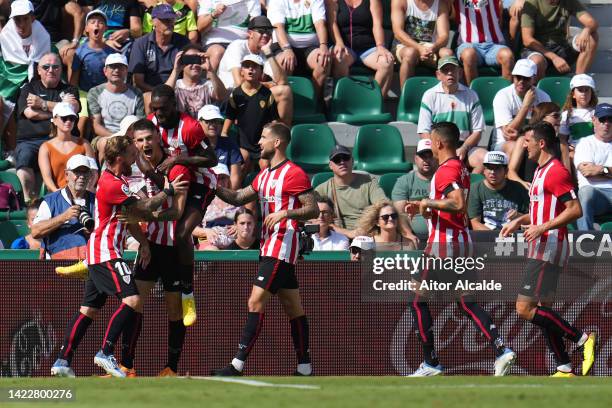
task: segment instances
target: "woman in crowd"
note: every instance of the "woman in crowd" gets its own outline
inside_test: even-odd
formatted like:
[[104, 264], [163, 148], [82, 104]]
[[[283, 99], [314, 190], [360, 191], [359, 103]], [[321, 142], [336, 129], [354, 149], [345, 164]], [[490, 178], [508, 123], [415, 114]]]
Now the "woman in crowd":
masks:
[[234, 235], [235, 239], [229, 246], [223, 249], [230, 250], [259, 250], [260, 246], [260, 242], [256, 233], [256, 219], [252, 211], [246, 208], [242, 208], [235, 212], [233, 229], [235, 230]]
[[414, 244], [401, 234], [399, 216], [405, 216], [398, 213], [391, 202], [387, 200], [382, 200], [366, 208], [363, 213], [359, 221], [358, 230], [365, 235], [373, 237], [376, 245], [376, 250], [411, 250], [415, 249]]
[[598, 103], [594, 79], [587, 74], [579, 74], [574, 76], [570, 82], [570, 91], [562, 108], [561, 123], [559, 133], [560, 139], [564, 140], [569, 146], [571, 152], [578, 139], [593, 134], [593, 124], [592, 120], [595, 107]]

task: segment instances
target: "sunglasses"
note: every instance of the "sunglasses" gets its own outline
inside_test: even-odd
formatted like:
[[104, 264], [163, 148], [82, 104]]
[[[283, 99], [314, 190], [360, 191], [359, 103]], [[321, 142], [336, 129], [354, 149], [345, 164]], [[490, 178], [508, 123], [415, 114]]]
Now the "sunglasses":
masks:
[[349, 249], [351, 254], [356, 255], [361, 253], [361, 248], [352, 246]]
[[116, 63], [118, 64], [110, 64], [105, 67], [109, 68], [111, 70], [120, 69], [124, 67], [128, 68], [125, 65]]
[[390, 220], [396, 220], [398, 219], [398, 215], [397, 213], [394, 213], [390, 214], [385, 214], [380, 216], [380, 220], [381, 218], [384, 222], [388, 222]]
[[58, 70], [61, 66], [58, 64], [46, 64], [41, 66], [41, 68], [45, 71], [54, 70]]
[[607, 116], [598, 119], [600, 123], [612, 123], [612, 116]]
[[74, 122], [78, 119], [76, 118], [78, 117], [70, 115], [68, 116], [61, 116], [59, 117], [63, 123], [64, 122], [70, 121]]
[[341, 155], [336, 155], [333, 159], [332, 157], [332, 162], [336, 164], [339, 164], [343, 162], [347, 162], [351, 160], [351, 156], [347, 155], [339, 154]]

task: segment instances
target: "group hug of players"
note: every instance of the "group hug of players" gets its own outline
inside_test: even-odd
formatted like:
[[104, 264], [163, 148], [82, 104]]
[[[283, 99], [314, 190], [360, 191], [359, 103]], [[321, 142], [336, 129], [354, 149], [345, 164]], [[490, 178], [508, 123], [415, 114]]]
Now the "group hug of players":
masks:
[[[152, 93], [150, 117], [134, 123], [131, 136], [119, 136], [109, 139], [105, 147], [106, 167], [99, 178], [95, 206], [95, 228], [88, 242], [86, 262], [89, 271], [82, 304], [67, 326], [63, 344], [51, 369], [51, 375], [73, 377], [72, 359], [80, 342], [110, 295], [120, 297], [121, 303], [108, 322], [100, 350], [93, 362], [114, 377], [135, 377], [134, 356], [143, 322], [143, 304], [157, 280], [163, 282], [168, 318], [168, 359], [159, 376], [176, 376], [187, 327], [195, 321], [193, 297], [193, 254], [192, 231], [202, 221], [206, 208], [215, 194], [228, 203], [239, 206], [258, 199], [263, 222], [259, 268], [248, 302], [248, 315], [235, 356], [227, 366], [211, 373], [220, 376], [239, 376], [263, 326], [265, 305], [273, 294], [278, 297], [289, 319], [297, 361], [296, 375], [313, 375], [309, 351], [309, 325], [301, 302], [295, 270], [299, 249], [299, 223], [318, 217], [319, 210], [308, 176], [301, 168], [287, 159], [286, 149], [290, 141], [290, 129], [282, 123], [271, 123], [264, 128], [260, 140], [261, 158], [269, 162], [246, 188], [235, 191], [216, 185], [216, 175], [209, 169], [217, 164], [217, 159], [198, 122], [177, 109], [172, 88], [160, 86]], [[517, 297], [516, 308], [520, 317], [540, 327], [558, 366], [553, 376], [566, 377], [575, 375], [564, 339], [575, 343], [574, 350], [582, 353], [582, 376], [590, 372], [595, 361], [596, 335], [576, 328], [551, 309], [559, 277], [568, 255], [567, 225], [581, 216], [581, 208], [569, 173], [554, 156], [555, 132], [550, 125], [542, 122], [526, 140], [528, 156], [539, 164], [529, 192], [530, 212], [505, 225], [500, 234], [507, 236], [523, 226], [525, 238], [529, 243], [529, 255], [521, 291]], [[469, 171], [456, 155], [459, 138], [458, 128], [452, 122], [434, 124], [431, 132], [432, 152], [440, 164], [432, 180], [430, 197], [405, 204], [408, 215], [421, 214], [429, 220], [429, 236], [425, 253], [433, 257], [470, 256], [472, 248], [466, 213], [470, 182]], [[503, 341], [489, 315], [469, 293], [456, 293], [458, 307], [475, 325], [491, 345], [495, 357], [492, 371], [498, 376], [506, 375], [518, 356]], [[424, 360], [412, 376], [434, 376], [445, 372], [435, 352], [431, 315], [427, 301], [431, 294], [417, 290], [409, 301], [418, 338], [422, 346]], [[417, 283], [427, 280], [448, 282], [476, 278], [447, 271], [423, 269], [413, 278]], [[141, 243], [133, 272], [122, 258], [124, 239], [128, 232]], [[131, 193], [126, 177], [131, 175], [134, 162], [145, 178], [145, 187], [137, 194]], [[122, 344], [120, 364], [113, 356], [120, 335]], [[145, 234], [139, 227], [139, 221], [148, 223]], [[184, 308], [193, 309], [186, 316]]]

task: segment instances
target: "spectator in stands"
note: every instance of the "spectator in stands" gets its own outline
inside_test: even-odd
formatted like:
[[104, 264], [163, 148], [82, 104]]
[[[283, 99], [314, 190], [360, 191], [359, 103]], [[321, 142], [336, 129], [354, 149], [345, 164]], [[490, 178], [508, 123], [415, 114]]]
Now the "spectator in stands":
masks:
[[[414, 237], [409, 238], [402, 235], [400, 224], [400, 213], [394, 207], [391, 201], [385, 199], [367, 207], [363, 212], [358, 223], [358, 228], [360, 232], [373, 237], [377, 250], [412, 250], [416, 249], [416, 241]], [[404, 224], [408, 224], [408, 220], [404, 220]]]
[[153, 32], [135, 40], [129, 59], [129, 71], [133, 76], [134, 85], [144, 93], [145, 111], [149, 110], [150, 93], [156, 85], [164, 83], [168, 78], [174, 68], [176, 55], [190, 42], [186, 37], [173, 32], [175, 20], [177, 16], [172, 7], [167, 4], [160, 4], [153, 9], [151, 14], [153, 19]]
[[383, 97], [386, 96], [390, 87], [393, 74], [394, 57], [387, 49], [385, 45], [385, 34], [383, 28], [383, 8], [381, 0], [331, 0], [327, 2], [330, 22], [330, 30], [334, 40], [332, 69], [334, 78], [349, 76], [350, 68], [353, 64], [363, 65], [375, 71], [374, 79], [380, 84]]
[[417, 65], [423, 65], [434, 68], [440, 58], [453, 55], [453, 51], [446, 47], [449, 36], [449, 17], [450, 13], [449, 6], [450, 2], [443, 0], [391, 0], [391, 17], [395, 44], [393, 52], [400, 65], [400, 87], [402, 88], [406, 79], [415, 75]]
[[330, 199], [325, 197], [317, 197], [317, 203], [320, 211], [318, 218], [310, 220], [308, 224], [317, 224], [319, 227], [319, 232], [312, 235], [314, 243], [313, 251], [317, 251], [326, 250], [324, 251], [335, 250], [347, 250], [349, 245], [349, 241], [347, 237], [332, 229], [334, 227], [330, 227], [334, 224], [334, 206]]
[[375, 248], [375, 243], [373, 238], [368, 236], [356, 236], [351, 242], [349, 249], [350, 253], [350, 257], [351, 261], [360, 261], [370, 255]]
[[55, 259], [84, 259], [88, 236], [90, 232], [79, 220], [79, 214], [85, 210], [93, 216], [94, 212], [95, 194], [86, 190], [90, 173], [89, 159], [82, 155], [75, 155], [70, 158], [66, 166], [67, 185], [63, 188], [45, 196], [31, 228], [32, 236], [36, 239], [42, 239], [44, 249], [48, 257]]
[[[208, 57], [204, 52], [202, 47], [198, 44], [188, 44], [183, 50], [176, 55], [173, 71], [165, 83], [169, 86], [175, 89], [178, 107], [179, 111], [185, 112], [194, 118], [197, 118], [198, 111], [205, 105], [215, 102], [219, 103], [223, 101], [227, 98], [228, 94], [227, 90], [215, 71], [210, 69], [210, 62]], [[178, 78], [182, 72], [182, 78]]]
[[[14, 240], [11, 245], [11, 249], [41, 249], [41, 240], [33, 238], [31, 232], [24, 236], [20, 237]], [[42, 200], [39, 198], [31, 201], [27, 207], [27, 226], [31, 229], [35, 218]]]
[[37, 191], [34, 185], [36, 179], [34, 169], [38, 169], [38, 152], [41, 145], [48, 140], [51, 128], [52, 111], [58, 102], [66, 102], [70, 104], [75, 113], [80, 111], [80, 106], [77, 88], [69, 85], [61, 81], [62, 67], [60, 59], [56, 54], [48, 53], [41, 57], [37, 70], [40, 78], [33, 80], [22, 87], [17, 104], [17, 146], [15, 152], [17, 174], [23, 187], [24, 197], [27, 201], [35, 198]]
[[577, 173], [579, 190], [578, 194], [584, 215], [576, 221], [579, 230], [592, 230], [594, 226], [594, 218], [599, 215], [612, 213], [612, 105], [603, 102], [596, 107], [593, 120], [594, 128], [594, 134], [580, 139], [575, 147], [574, 162]]
[[[505, 45], [505, 40], [502, 32], [501, 21], [503, 4], [502, 0], [487, 0], [478, 2], [466, 1], [454, 2], [459, 34], [459, 45], [457, 49], [457, 57], [462, 61], [466, 82], [468, 86], [474, 78], [478, 77], [478, 66], [484, 66], [501, 67], [501, 73], [504, 78], [511, 79], [511, 71], [514, 64], [514, 57], [511, 49]], [[477, 23], [486, 20], [488, 24]]]
[[94, 157], [94, 153], [90, 145], [87, 141], [80, 137], [73, 136], [71, 132], [75, 126], [77, 121], [77, 114], [69, 103], [62, 102], [55, 105], [52, 116], [51, 125], [50, 139], [41, 145], [38, 155], [38, 164], [44, 184], [49, 192], [54, 192], [66, 186], [67, 180], [65, 171], [68, 160], [73, 156], [78, 154], [90, 157]]
[[[405, 175], [398, 178], [392, 190], [392, 198], [396, 211], [401, 214], [405, 213], [406, 201], [420, 200], [429, 196], [431, 180], [438, 166], [437, 162], [433, 155], [431, 148], [431, 140], [427, 139], [422, 139], [418, 141], [414, 162], [415, 168]], [[417, 213], [410, 221], [411, 228], [416, 235], [427, 236], [428, 232], [427, 220]]]
[[559, 135], [560, 139], [566, 141], [573, 149], [580, 138], [593, 134], [593, 114], [598, 101], [594, 79], [587, 74], [579, 74], [574, 76], [570, 82], [570, 91], [562, 108], [561, 123], [559, 131]]
[[[526, 0], [521, 14], [521, 31], [524, 48], [521, 54], [522, 58], [530, 58], [538, 65], [538, 80], [544, 76], [548, 65], [547, 60], [550, 60], [558, 73], [563, 74], [569, 73], [572, 65], [576, 64], [575, 73], [580, 74], [587, 73], [594, 59], [598, 43], [598, 23], [586, 10], [579, 0]], [[574, 15], [584, 27], [582, 31], [572, 39], [568, 39], [570, 18]]]
[[[107, 137], [96, 137], [90, 142], [96, 158], [100, 164], [103, 164], [105, 160], [104, 151], [106, 143], [110, 138], [122, 135], [125, 135], [131, 138], [133, 137], [133, 124], [143, 118], [133, 115], [128, 115], [121, 120], [118, 131]], [[138, 179], [142, 182], [142, 177], [139, 175]], [[127, 177], [130, 185], [131, 177]], [[132, 168], [133, 170], [138, 167], [135, 165]], [[136, 192], [140, 190], [139, 188], [133, 191]]]
[[89, 0], [93, 7], [102, 11], [106, 14], [108, 29], [105, 35], [107, 45], [127, 56], [129, 54], [135, 39], [142, 35], [142, 10], [140, 5], [137, 0]]
[[238, 190], [241, 186], [243, 176], [241, 172], [241, 168], [244, 162], [240, 149], [229, 137], [224, 137], [220, 136], [221, 131], [224, 119], [218, 107], [214, 105], [206, 105], [199, 110], [198, 119], [202, 127], [207, 138], [206, 143], [214, 149], [220, 164], [224, 164], [229, 170], [230, 178], [230, 185], [231, 189]]
[[[174, 32], [187, 37], [192, 43], [197, 43], [199, 36], [195, 13], [191, 9], [189, 6], [182, 2], [177, 0], [164, 0], [165, 3], [170, 5], [177, 15], [174, 27]], [[147, 8], [143, 16], [142, 31], [145, 34], [150, 33], [153, 29], [153, 25], [151, 13], [155, 5]]]
[[231, 42], [238, 40], [243, 40], [247, 38], [247, 25], [251, 19], [261, 15], [261, 6], [259, 0], [246, 0], [236, 4], [226, 5], [227, 2], [219, 0], [199, 0], [197, 27], [202, 39], [202, 43], [205, 47], [210, 59], [211, 69], [217, 70], [224, 53]]
[[281, 52], [276, 56], [281, 67], [290, 75], [294, 73], [307, 73], [307, 69], [312, 70], [312, 77], [316, 95], [318, 100], [322, 100], [325, 81], [329, 74], [331, 66], [331, 57], [328, 45], [328, 36], [326, 24], [326, 14], [324, 0], [269, 0], [267, 14], [275, 30], [275, 40], [280, 47]]
[[493, 100], [493, 108], [496, 128], [491, 146], [493, 150], [501, 150], [510, 155], [513, 150], [520, 129], [531, 116], [533, 107], [543, 102], [550, 102], [550, 96], [535, 86], [535, 79], [537, 75], [537, 67], [535, 63], [528, 59], [519, 59], [512, 70], [512, 76], [513, 84], [506, 87], [498, 91]]
[[260, 250], [260, 241], [257, 233], [256, 232], [256, 219], [253, 212], [246, 208], [241, 208], [234, 214], [234, 226], [235, 234], [234, 233], [235, 240], [227, 247], [223, 249], [227, 250]]
[[239, 132], [239, 144], [245, 164], [245, 173], [258, 163], [260, 168], [266, 167], [266, 162], [260, 160], [261, 149], [258, 143], [264, 126], [268, 123], [279, 118], [275, 99], [270, 90], [261, 84], [260, 80], [263, 70], [264, 60], [258, 55], [251, 54], [244, 57], [241, 64], [241, 74], [243, 81], [239, 88], [234, 89], [230, 95], [225, 114], [226, 118], [222, 134], [228, 134], [231, 125], [235, 123]]
[[473, 169], [473, 173], [482, 173], [482, 163], [486, 150], [477, 146], [485, 127], [483, 113], [478, 96], [474, 91], [459, 83], [461, 72], [459, 61], [453, 56], [438, 59], [436, 76], [441, 82], [425, 92], [422, 99], [418, 122], [417, 131], [422, 138], [428, 138], [432, 123], [447, 121], [457, 124], [460, 131], [461, 146], [457, 150], [457, 154], [461, 160], [466, 160]]
[[507, 179], [508, 169], [508, 157], [503, 151], [491, 151], [486, 154], [484, 161], [484, 179], [473, 184], [470, 191], [468, 202], [468, 214], [473, 230], [501, 230], [502, 226], [512, 220], [527, 213], [529, 209], [529, 197], [527, 192], [519, 182]]

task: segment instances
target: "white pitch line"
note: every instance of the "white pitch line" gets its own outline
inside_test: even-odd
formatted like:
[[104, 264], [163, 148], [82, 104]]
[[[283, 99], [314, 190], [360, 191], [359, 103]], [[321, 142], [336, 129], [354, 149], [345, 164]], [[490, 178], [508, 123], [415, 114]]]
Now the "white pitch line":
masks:
[[222, 382], [239, 384], [252, 386], [257, 387], [267, 387], [284, 388], [301, 389], [316, 390], [321, 388], [315, 385], [297, 384], [278, 384], [266, 382], [255, 380], [227, 377], [217, 377], [195, 376], [191, 376], [189, 377], [180, 377], [178, 378], [191, 379], [204, 380]]

